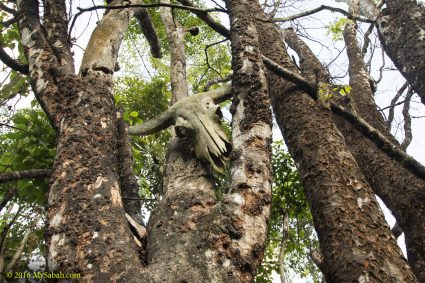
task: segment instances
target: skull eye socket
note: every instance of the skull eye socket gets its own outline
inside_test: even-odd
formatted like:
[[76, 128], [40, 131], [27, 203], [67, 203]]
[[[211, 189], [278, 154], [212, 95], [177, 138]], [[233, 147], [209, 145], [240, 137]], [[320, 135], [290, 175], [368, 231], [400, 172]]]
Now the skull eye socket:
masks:
[[223, 115], [221, 111], [220, 107], [217, 107], [215, 114], [220, 118], [218, 119], [222, 119], [223, 117]]

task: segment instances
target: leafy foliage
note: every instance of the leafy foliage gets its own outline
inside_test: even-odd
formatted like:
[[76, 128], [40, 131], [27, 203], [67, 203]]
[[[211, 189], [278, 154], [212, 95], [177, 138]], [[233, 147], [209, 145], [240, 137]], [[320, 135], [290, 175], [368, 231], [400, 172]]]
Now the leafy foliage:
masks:
[[289, 222], [289, 228], [287, 240], [285, 246], [285, 265], [302, 277], [312, 276], [314, 282], [319, 282], [319, 272], [317, 268], [310, 260], [308, 254], [309, 251], [318, 247], [318, 242], [313, 228], [312, 219], [308, 203], [305, 196], [298, 172], [290, 155], [286, 152], [282, 141], [273, 142], [273, 154], [272, 159], [273, 181], [272, 208], [270, 218], [268, 233], [267, 244], [264, 261], [259, 269], [255, 282], [272, 282], [272, 272], [279, 272], [279, 252], [281, 248], [282, 234], [282, 223], [283, 215], [287, 214]]
[[[0, 172], [5, 172], [22, 170], [51, 168], [53, 164], [53, 160], [55, 153], [55, 134], [46, 116], [41, 110], [33, 109], [24, 109], [17, 112], [12, 119], [14, 126], [12, 130], [0, 136]], [[25, 202], [43, 204], [46, 202], [46, 195], [48, 188], [48, 180], [39, 179], [30, 181], [26, 180], [22, 180], [11, 185], [10, 183], [0, 184], [0, 191], [4, 193], [4, 191], [10, 189], [10, 186], [17, 186], [20, 199]]]
[[[115, 97], [116, 103], [124, 108], [124, 120], [131, 125], [151, 119], [159, 115], [167, 109], [170, 97], [170, 93], [167, 89], [167, 80], [158, 76], [147, 82], [134, 77], [122, 77], [117, 80]], [[165, 161], [165, 147], [171, 135], [167, 130], [144, 137], [133, 137], [133, 156], [135, 160], [134, 170], [139, 182], [140, 188], [140, 196], [144, 198], [149, 198], [160, 193], [162, 189], [163, 180], [162, 171]]]
[[327, 26], [327, 35], [331, 35], [333, 41], [336, 41], [343, 40], [342, 32], [346, 24], [349, 20], [346, 18], [340, 18], [335, 20], [333, 20], [335, 21], [331, 24]]

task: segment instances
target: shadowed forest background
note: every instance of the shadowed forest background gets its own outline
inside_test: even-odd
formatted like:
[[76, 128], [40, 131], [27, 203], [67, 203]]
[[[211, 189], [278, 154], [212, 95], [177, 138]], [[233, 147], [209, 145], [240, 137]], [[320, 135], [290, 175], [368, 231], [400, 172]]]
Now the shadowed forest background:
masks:
[[6, 283], [5, 273], [41, 270], [80, 274], [83, 282], [280, 282], [425, 282], [425, 176], [423, 140], [423, 125], [425, 94], [425, 9], [421, 1], [401, 0], [306, 1], [262, 0], [92, 1], [28, 0], [2, 1], [0, 7], [0, 270]]

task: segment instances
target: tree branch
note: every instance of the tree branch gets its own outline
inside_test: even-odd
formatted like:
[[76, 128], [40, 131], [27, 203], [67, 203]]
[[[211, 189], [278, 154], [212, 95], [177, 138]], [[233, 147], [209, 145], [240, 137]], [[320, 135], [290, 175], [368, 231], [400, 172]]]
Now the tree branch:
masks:
[[[336, 114], [342, 117], [349, 122], [378, 147], [390, 157], [397, 161], [405, 168], [409, 170], [418, 177], [425, 180], [425, 167], [420, 163], [400, 149], [377, 130], [370, 125], [358, 115], [333, 102], [330, 102], [331, 110]], [[265, 65], [276, 74], [287, 80], [306, 88], [309, 94], [313, 99], [317, 100], [317, 88], [312, 84], [301, 76], [295, 73], [289, 71], [279, 65], [270, 59], [263, 55], [262, 55]]]
[[279, 22], [283, 22], [295, 20], [295, 19], [307, 16], [314, 14], [323, 10], [327, 10], [340, 13], [346, 16], [350, 19], [361, 21], [363, 22], [374, 23], [374, 21], [364, 17], [359, 17], [355, 16], [348, 12], [343, 9], [324, 5], [319, 6], [319, 7], [306, 11], [293, 15], [286, 17], [270, 19], [264, 19], [256, 18], [259, 20], [264, 21]]
[[150, 51], [153, 57], [156, 58], [161, 58], [162, 56], [161, 48], [157, 34], [155, 29], [152, 23], [151, 18], [147, 10], [145, 9], [140, 9], [134, 13], [134, 16], [138, 22], [143, 34], [148, 42], [150, 47]]
[[16, 195], [17, 190], [18, 189], [14, 188], [6, 191], [3, 195], [3, 197], [0, 203], [0, 213], [3, 209], [12, 198]]
[[[6, 241], [6, 238], [11, 228], [17, 219], [21, 212], [22, 208], [23, 207], [19, 207], [17, 211], [10, 222], [5, 225], [1, 233], [0, 244], [0, 256], [4, 255], [3, 254], [5, 241]], [[1, 265], [0, 270], [3, 270], [3, 266], [2, 267]]]
[[[108, 75], [112, 75], [116, 67], [117, 60], [119, 51], [123, 37], [133, 16], [136, 9], [113, 9], [117, 7], [135, 8], [143, 5], [141, 4], [134, 4], [136, 5], [100, 6], [101, 8], [106, 7], [111, 10], [103, 16], [103, 18], [98, 23], [94, 31], [91, 36], [83, 57], [79, 73], [85, 76], [89, 70], [98, 71]], [[139, 3], [143, 3], [143, 0], [135, 0]], [[125, 3], [125, 0], [120, 0], [119, 3]], [[77, 13], [74, 17], [73, 24], [77, 16]]]
[[318, 98], [317, 93], [317, 86], [307, 80], [302, 76], [296, 73], [290, 71], [284, 68], [269, 58], [263, 55], [262, 54], [262, 58], [264, 63], [266, 67], [272, 71], [277, 75], [293, 83], [305, 88], [311, 97], [316, 100]]
[[28, 75], [29, 73], [29, 69], [28, 64], [23, 64], [14, 59], [8, 55], [2, 46], [0, 46], [0, 60], [6, 65], [10, 68], [23, 74]]
[[75, 24], [77, 18], [83, 13], [95, 10], [101, 9], [112, 10], [120, 9], [141, 8], [150, 8], [163, 7], [167, 7], [185, 10], [195, 13], [196, 12], [202, 13], [217, 12], [222, 12], [227, 13], [226, 9], [218, 8], [204, 9], [193, 7], [173, 4], [163, 3], [153, 3], [151, 4], [136, 4], [114, 5], [98, 5], [87, 8], [82, 8], [78, 7], [79, 12], [74, 15], [69, 31], [69, 35], [70, 34]]
[[25, 232], [24, 236], [19, 245], [16, 251], [6, 267], [3, 271], [7, 271], [8, 272], [12, 270], [16, 263], [21, 257], [24, 250], [26, 244], [29, 238], [35, 227], [38, 223], [41, 217], [41, 215], [39, 215], [35, 217], [35, 218], [31, 223], [28, 230]]
[[58, 59], [61, 70], [64, 74], [73, 74], [75, 69], [73, 55], [71, 49], [70, 42], [70, 38], [67, 32], [68, 21], [65, 1], [49, 0], [44, 0], [44, 20], [43, 24], [45, 28], [48, 32], [46, 32], [46, 36], [50, 46]]
[[11, 8], [7, 6], [2, 2], [0, 2], [0, 9], [8, 13], [15, 15], [17, 14], [17, 11], [12, 8]]
[[390, 157], [398, 162], [405, 168], [409, 170], [418, 177], [425, 180], [425, 167], [420, 163], [412, 157], [407, 154], [402, 150], [395, 145], [377, 130], [371, 126], [358, 115], [348, 110], [341, 106], [331, 102], [331, 109], [334, 113], [339, 115], [349, 122], [356, 128], [366, 137], [373, 142], [373, 143]]
[[45, 178], [49, 178], [53, 170], [49, 169], [33, 169], [31, 170], [26, 170], [9, 172], [0, 174], [0, 183], [1, 183], [22, 179], [34, 179]]
[[413, 89], [409, 89], [409, 91], [407, 92], [403, 107], [402, 114], [404, 118], [404, 139], [402, 143], [401, 144], [401, 148], [405, 151], [410, 144], [412, 140], [412, 139], [411, 118], [409, 113], [411, 96], [412, 97], [414, 92]]
[[404, 102], [397, 103], [397, 101], [409, 85], [410, 84], [406, 81], [398, 91], [391, 101], [389, 106], [383, 108], [379, 110], [382, 111], [388, 108], [389, 108], [389, 112], [388, 117], [386, 121], [386, 124], [389, 131], [391, 131], [391, 125], [394, 118], [394, 110], [395, 106], [396, 106], [403, 103]]
[[[192, 10], [194, 11], [190, 11], [197, 16], [206, 23], [210, 27], [221, 35], [227, 38], [230, 38], [230, 30], [216, 21], [206, 12]], [[195, 7], [195, 6], [192, 1], [188, 0], [178, 0], [181, 4], [190, 7]]]

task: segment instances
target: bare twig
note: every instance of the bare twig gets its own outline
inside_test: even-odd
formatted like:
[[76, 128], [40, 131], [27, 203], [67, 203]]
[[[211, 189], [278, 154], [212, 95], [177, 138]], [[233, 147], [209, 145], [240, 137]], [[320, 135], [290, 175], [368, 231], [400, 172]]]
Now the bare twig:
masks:
[[408, 86], [409, 85], [407, 81], [406, 81], [398, 91], [397, 93], [391, 101], [389, 106], [381, 109], [379, 110], [381, 111], [386, 109], [389, 108], [389, 114], [386, 123], [388, 129], [391, 130], [391, 125], [393, 121], [394, 117], [394, 110], [395, 106], [400, 104], [402, 103], [398, 103], [397, 105], [397, 101]]
[[[356, 128], [367, 138], [390, 157], [398, 162], [405, 168], [409, 170], [418, 177], [425, 180], [425, 167], [412, 157], [408, 155], [402, 150], [395, 145], [377, 130], [369, 124], [362, 118], [358, 115], [333, 102], [329, 102], [331, 111], [348, 121]], [[317, 88], [315, 85], [308, 81], [298, 74], [291, 72], [287, 70], [270, 59], [263, 55], [263, 61], [267, 67], [276, 74], [284, 78], [289, 81], [299, 85], [305, 88], [310, 96], [317, 101]]]
[[402, 143], [401, 144], [401, 148], [405, 151], [410, 144], [412, 140], [412, 139], [411, 118], [409, 113], [410, 105], [410, 101], [413, 94], [414, 93], [412, 88], [409, 88], [408, 92], [407, 92], [405, 101], [403, 107], [402, 114], [404, 118], [404, 139]]
[[72, 22], [70, 26], [69, 33], [70, 34], [75, 24], [77, 18], [83, 13], [100, 9], [112, 10], [117, 9], [145, 8], [167, 7], [185, 10], [193, 12], [205, 13], [216, 12], [222, 12], [227, 13], [227, 11], [220, 8], [203, 9], [187, 6], [173, 4], [165, 3], [154, 3], [150, 4], [136, 4], [130, 5], [132, 4], [120, 5], [101, 5], [93, 6], [88, 8], [84, 8], [76, 7], [80, 11], [74, 15]]
[[5, 127], [18, 130], [26, 132], [28, 132], [24, 129], [19, 128], [15, 126], [14, 126], [4, 123], [0, 122], [0, 127]]
[[[230, 36], [230, 32], [229, 29], [222, 25], [218, 22], [213, 19], [208, 13], [204, 12], [197, 11], [193, 10], [195, 11], [190, 11], [193, 13], [206, 23], [210, 27], [221, 35], [227, 38], [231, 37]], [[192, 1], [188, 0], [178, 0], [181, 4], [187, 6], [191, 7], [195, 7], [195, 6]], [[219, 7], [223, 9], [225, 8]]]
[[362, 47], [362, 51], [363, 57], [367, 52], [367, 50], [370, 43], [370, 39], [369, 37], [372, 32], [375, 25], [374, 24], [370, 24], [369, 28], [367, 30], [364, 34], [364, 43]]
[[209, 62], [208, 49], [213, 46], [220, 44], [228, 40], [227, 38], [219, 41], [205, 46], [204, 50], [206, 58], [206, 63], [208, 67], [208, 69], [212, 69], [215, 72], [222, 78], [223, 78], [220, 72], [218, 72], [215, 68], [211, 66]]
[[287, 17], [270, 19], [264, 19], [256, 18], [259, 20], [264, 21], [279, 22], [283, 22], [295, 20], [295, 19], [311, 15], [324, 10], [328, 10], [333, 12], [337, 12], [342, 14], [346, 16], [350, 19], [361, 21], [363, 22], [374, 23], [374, 21], [364, 17], [355, 16], [348, 12], [343, 9], [325, 5], [322, 5], [318, 7], [307, 11], [306, 11], [293, 15]]

